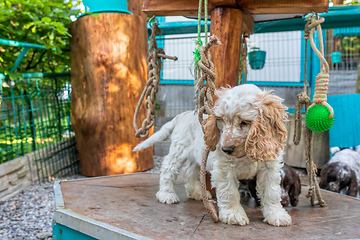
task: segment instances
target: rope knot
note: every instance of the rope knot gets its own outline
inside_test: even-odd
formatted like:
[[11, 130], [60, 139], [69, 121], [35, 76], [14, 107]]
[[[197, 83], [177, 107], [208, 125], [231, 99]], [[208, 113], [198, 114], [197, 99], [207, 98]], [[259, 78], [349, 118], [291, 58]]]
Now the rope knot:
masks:
[[[305, 70], [304, 92], [297, 95], [298, 101], [296, 105], [295, 119], [294, 144], [297, 145], [300, 143], [302, 123], [301, 109], [303, 104], [305, 104], [305, 111], [308, 112], [310, 106], [318, 104], [326, 104], [326, 97], [327, 85], [329, 77], [328, 72], [328, 66], [324, 56], [324, 52], [321, 28], [320, 23], [324, 22], [324, 18], [316, 19], [316, 15], [311, 17], [307, 18], [307, 21], [304, 32], [305, 46], [305, 59], [307, 58], [307, 39], [310, 38], [311, 47], [320, 59], [321, 65], [321, 72], [316, 78], [316, 85], [314, 99], [325, 100], [318, 103], [316, 101], [311, 105], [311, 100], [307, 95], [306, 75], [307, 61], [305, 60]], [[311, 205], [319, 204], [321, 206], [325, 206], [325, 202], [322, 198], [319, 185], [316, 178], [317, 169], [313, 161], [313, 132], [307, 127], [305, 127], [305, 149], [306, 167], [309, 178], [309, 189], [306, 197], [311, 198]], [[320, 51], [316, 48], [313, 37], [315, 31], [315, 27], [317, 27], [319, 38]], [[318, 201], [314, 200], [317, 196]], [[315, 94], [319, 95], [315, 98]]]
[[[148, 80], [137, 105], [134, 116], [133, 120], [133, 124], [135, 131], [135, 135], [137, 138], [142, 137], [148, 137], [149, 133], [149, 129], [154, 125], [156, 112], [155, 110], [156, 104], [155, 96], [158, 91], [158, 85], [160, 81], [160, 76], [162, 65], [162, 59], [171, 59], [175, 61], [178, 59], [175, 57], [167, 56], [162, 48], [157, 48], [156, 35], [157, 32], [161, 32], [157, 20], [152, 24], [152, 26], [150, 22], [152, 32], [151, 33], [150, 40], [149, 55], [147, 59], [148, 63], [149, 76]], [[137, 119], [139, 112], [141, 104], [144, 98], [145, 98], [146, 119], [144, 119], [140, 128], [138, 128], [137, 123]], [[150, 21], [153, 19], [151, 17]]]
[[316, 16], [312, 16], [311, 18], [310, 16], [311, 22], [308, 26], [308, 27], [310, 30], [317, 27], [326, 20], [322, 17], [319, 17], [318, 20]]
[[[214, 103], [212, 97], [214, 95], [215, 87], [215, 79], [214, 66], [210, 59], [211, 57], [209, 51], [210, 47], [214, 45], [219, 45], [221, 43], [216, 36], [211, 36], [209, 42], [205, 46], [201, 46], [199, 49], [200, 56], [201, 58], [198, 63], [198, 67], [201, 72], [198, 77], [198, 79], [195, 79], [197, 97], [198, 99], [199, 118], [199, 122], [202, 123], [202, 128], [204, 128], [206, 121], [203, 117], [203, 114], [210, 114]], [[206, 86], [205, 84], [206, 81]]]

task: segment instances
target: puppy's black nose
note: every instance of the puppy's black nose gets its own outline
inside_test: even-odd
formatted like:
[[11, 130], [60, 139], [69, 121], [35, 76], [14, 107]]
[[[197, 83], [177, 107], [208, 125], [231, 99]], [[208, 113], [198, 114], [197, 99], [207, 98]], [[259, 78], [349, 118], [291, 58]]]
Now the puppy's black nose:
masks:
[[234, 152], [234, 148], [232, 147], [225, 147], [227, 148], [222, 148], [222, 151], [229, 155], [230, 155]]

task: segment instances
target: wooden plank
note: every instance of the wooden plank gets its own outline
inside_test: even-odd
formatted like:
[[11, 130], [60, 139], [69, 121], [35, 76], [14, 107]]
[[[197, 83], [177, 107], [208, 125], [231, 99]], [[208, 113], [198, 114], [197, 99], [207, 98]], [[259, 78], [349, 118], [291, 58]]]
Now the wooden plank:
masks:
[[[286, 122], [286, 126], [288, 134], [285, 150], [284, 162], [293, 167], [306, 168], [305, 149], [305, 114], [302, 115], [302, 133], [300, 142], [297, 146], [293, 143], [295, 120], [295, 114], [289, 114], [289, 121]], [[328, 162], [330, 157], [329, 150], [329, 131], [325, 132], [319, 133], [314, 133], [314, 139], [313, 154], [314, 162], [319, 169]]]
[[[217, 7], [229, 7], [241, 9], [245, 12], [252, 14], [305, 14], [314, 11], [320, 13], [327, 12], [328, 8], [329, 0], [300, 0], [296, 1], [280, 0], [213, 0], [209, 0], [209, 11]], [[158, 16], [196, 16], [198, 9], [198, 1], [190, 0], [175, 0], [171, 1], [165, 0], [144, 0], [143, 11], [149, 16], [155, 15]]]
[[[229, 86], [237, 86], [239, 79], [240, 53], [240, 47], [243, 30], [243, 26], [242, 22], [244, 13], [241, 10], [233, 8], [226, 8], [221, 7], [214, 9], [211, 13], [211, 35], [215, 35], [220, 40], [221, 44], [212, 47], [210, 51], [216, 74], [216, 88]], [[238, 24], [232, 24], [236, 22]]]
[[[132, 121], [135, 109], [147, 80], [147, 40], [146, 17], [140, 10], [140, 0], [135, 0], [128, 5], [133, 14], [109, 13], [102, 13], [95, 17], [90, 15], [80, 17], [71, 27], [71, 60], [72, 96], [71, 113], [72, 125], [76, 135], [77, 147], [79, 151], [81, 171], [84, 176], [100, 176], [143, 171], [153, 167], [153, 149], [150, 148], [140, 152], [131, 152], [134, 147], [144, 139], [136, 139]], [[145, 119], [145, 109], [142, 109], [139, 118]], [[136, 2], [138, 11], [136, 11]]]
[[158, 188], [159, 174], [134, 174], [84, 180], [60, 182], [66, 209], [77, 214], [83, 215], [85, 219], [92, 219], [112, 226], [121, 229], [153, 239], [293, 239], [352, 239], [359, 236], [360, 213], [359, 200], [323, 190], [322, 195], [328, 205], [324, 207], [311, 207], [309, 199], [305, 197], [309, 189], [303, 185], [298, 207], [286, 207], [292, 218], [292, 225], [288, 227], [274, 227], [263, 222], [263, 218], [260, 208], [255, 206], [254, 199], [247, 197], [242, 197], [241, 202], [250, 221], [250, 225], [242, 226], [236, 226], [213, 222], [207, 214], [202, 202], [188, 199], [183, 184], [183, 180], [179, 179], [176, 184], [175, 190], [180, 200], [180, 204], [163, 204], [158, 202], [155, 197]]

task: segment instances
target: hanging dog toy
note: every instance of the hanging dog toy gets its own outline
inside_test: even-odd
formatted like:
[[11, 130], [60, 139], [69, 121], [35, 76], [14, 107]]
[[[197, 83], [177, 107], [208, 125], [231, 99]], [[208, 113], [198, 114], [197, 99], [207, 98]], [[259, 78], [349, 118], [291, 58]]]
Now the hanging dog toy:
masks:
[[[205, 17], [205, 46], [202, 46], [201, 35], [201, 18], [202, 0], [199, 1], [198, 24], [198, 38], [196, 42], [197, 48], [194, 53], [195, 75], [195, 98], [197, 101], [198, 118], [203, 130], [206, 122], [203, 117], [203, 114], [210, 114], [213, 106], [213, 98], [215, 87], [215, 79], [214, 66], [210, 59], [210, 55], [209, 50], [211, 46], [221, 44], [219, 40], [214, 36], [210, 37], [209, 42], [207, 42], [207, 21], [208, 17], [207, 10], [207, 0], [204, 1]], [[207, 195], [206, 180], [206, 168], [209, 151], [215, 150], [206, 148], [203, 152], [202, 162], [200, 168], [200, 182], [202, 193], [202, 197], [205, 208], [214, 222], [218, 221], [217, 213], [212, 201], [208, 199]]]
[[[160, 81], [160, 76], [162, 65], [162, 59], [171, 59], [175, 61], [178, 59], [175, 57], [167, 56], [162, 48], [157, 47], [156, 37], [156, 33], [160, 31], [157, 20], [154, 15], [149, 21], [151, 28], [149, 55], [147, 60], [148, 64], [149, 75], [148, 80], [146, 86], [143, 91], [136, 108], [133, 121], [134, 128], [136, 132], [135, 135], [137, 137], [148, 137], [149, 133], [149, 129], [154, 125], [155, 117], [156, 113], [155, 108], [156, 104], [155, 95], [158, 91], [158, 85]], [[137, 126], [137, 118], [139, 111], [140, 107], [146, 95], [145, 107], [147, 110], [147, 117], [142, 123], [142, 125], [139, 129]], [[155, 17], [155, 20], [152, 24], [152, 21]]]
[[[320, 188], [317, 179], [317, 168], [313, 160], [313, 142], [314, 136], [313, 131], [306, 126], [305, 129], [305, 151], [306, 167], [307, 173], [309, 177], [309, 188], [308, 193], [305, 197], [310, 198], [311, 206], [319, 205], [323, 208], [326, 204], [321, 195]], [[302, 129], [302, 117], [301, 115], [302, 105], [305, 105], [305, 112], [309, 109], [311, 104], [311, 100], [307, 93], [307, 48], [308, 44], [307, 39], [309, 39], [309, 27], [312, 22], [312, 18], [307, 18], [307, 22], [304, 30], [305, 48], [305, 54], [304, 89], [305, 90], [297, 95], [298, 101], [296, 105], [295, 120], [295, 128], [293, 141], [296, 146], [300, 143]]]
[[[317, 75], [316, 80], [315, 90], [313, 100], [313, 104], [308, 108], [306, 118], [306, 123], [307, 127], [313, 131], [318, 132], [322, 132], [326, 131], [330, 129], [334, 123], [334, 113], [333, 109], [327, 102], [327, 92], [329, 77], [329, 66], [324, 56], [324, 50], [323, 39], [322, 34], [321, 23], [324, 22], [324, 18], [315, 16], [310, 16], [310, 23], [308, 27], [310, 31], [310, 37], [309, 37], [311, 46], [314, 51], [319, 58], [320, 59], [321, 69], [320, 73]], [[313, 36], [315, 32], [315, 28], [317, 28], [319, 39], [319, 51], [316, 47]]]

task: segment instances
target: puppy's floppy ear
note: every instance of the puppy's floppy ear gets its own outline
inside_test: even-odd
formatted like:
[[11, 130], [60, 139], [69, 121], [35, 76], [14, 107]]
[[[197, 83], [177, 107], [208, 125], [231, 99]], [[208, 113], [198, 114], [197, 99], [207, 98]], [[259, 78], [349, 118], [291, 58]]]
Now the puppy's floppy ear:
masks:
[[[207, 147], [210, 151], [214, 151], [215, 150], [220, 138], [220, 131], [217, 126], [217, 119], [215, 115], [214, 114], [214, 108], [207, 120], [206, 124], [204, 128], [204, 140]], [[221, 88], [216, 90], [214, 95], [213, 97], [214, 105], [215, 107], [216, 103], [221, 96], [230, 88]]]
[[299, 196], [301, 192], [301, 182], [299, 176], [295, 173], [296, 175], [294, 177], [294, 183], [291, 187], [289, 193], [290, 200], [291, 206], [296, 207], [299, 201]]
[[209, 116], [205, 125], [204, 130], [204, 140], [207, 147], [210, 151], [214, 151], [216, 148], [217, 143], [219, 142], [220, 136], [220, 131], [217, 126], [217, 120], [215, 115], [213, 111]]
[[279, 156], [280, 151], [284, 149], [284, 142], [287, 137], [287, 132], [284, 121], [287, 119], [286, 107], [282, 103], [282, 99], [268, 91], [260, 94], [258, 100], [258, 101], [253, 104], [258, 108], [259, 114], [257, 119], [251, 126], [245, 146], [245, 150], [248, 156], [249, 156], [255, 160], [268, 161], [275, 159]]
[[346, 195], [347, 195], [351, 196], [356, 197], [359, 190], [359, 188], [355, 172], [352, 169], [351, 171], [351, 180], [348, 190], [347, 189]]
[[326, 188], [328, 184], [327, 177], [330, 166], [330, 164], [325, 164], [321, 169], [320, 176], [320, 180], [319, 184], [320, 188], [326, 189]]

